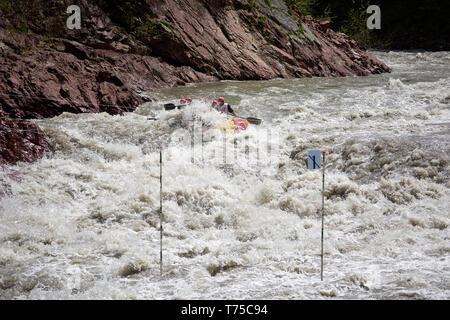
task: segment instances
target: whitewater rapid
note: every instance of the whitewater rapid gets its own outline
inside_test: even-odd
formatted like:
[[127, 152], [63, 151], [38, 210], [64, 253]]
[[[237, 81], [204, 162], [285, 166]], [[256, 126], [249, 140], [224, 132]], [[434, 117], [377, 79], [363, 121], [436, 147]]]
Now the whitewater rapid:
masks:
[[[48, 136], [55, 150], [34, 164], [20, 163], [0, 173], [2, 196], [0, 200], [0, 299], [388, 299], [450, 299], [449, 169], [450, 103], [450, 52], [373, 52], [392, 69], [392, 73], [366, 77], [302, 79], [240, 82], [234, 81], [192, 85], [146, 93], [155, 100], [122, 117], [105, 114], [64, 114], [56, 118], [36, 121]], [[200, 97], [214, 98], [224, 96], [241, 117], [260, 117], [264, 123], [241, 132], [223, 132], [219, 127], [226, 126], [228, 119], [199, 102]], [[307, 171], [305, 163], [308, 149], [328, 150], [325, 191], [324, 281], [320, 281], [321, 171]], [[160, 277], [159, 207], [160, 203], [160, 149], [163, 153], [163, 273]], [[194, 98], [194, 104], [186, 110], [163, 111], [163, 104], [189, 96]], [[210, 127], [202, 127], [200, 119]]]

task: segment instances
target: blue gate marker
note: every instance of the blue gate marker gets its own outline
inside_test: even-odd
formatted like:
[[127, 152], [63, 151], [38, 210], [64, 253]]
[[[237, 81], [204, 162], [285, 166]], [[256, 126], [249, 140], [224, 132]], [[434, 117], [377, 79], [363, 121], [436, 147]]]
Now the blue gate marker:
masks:
[[[309, 170], [322, 169], [322, 215], [321, 238], [321, 281], [323, 281], [323, 262], [324, 252], [323, 248], [324, 230], [324, 199], [325, 177], [325, 155], [328, 151], [312, 150], [308, 150], [308, 158], [307, 165]], [[321, 167], [321, 154], [323, 155], [323, 159], [322, 168]]]
[[321, 167], [321, 151], [319, 150], [309, 150], [308, 153], [308, 169], [311, 170], [320, 169]]

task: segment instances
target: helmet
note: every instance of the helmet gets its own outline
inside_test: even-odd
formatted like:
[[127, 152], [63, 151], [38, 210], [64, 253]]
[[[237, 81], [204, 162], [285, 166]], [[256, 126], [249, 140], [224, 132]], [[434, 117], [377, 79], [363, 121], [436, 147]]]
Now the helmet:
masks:
[[213, 105], [218, 103], [217, 100], [213, 100], [212, 103]]
[[186, 103], [186, 100], [184, 99], [180, 99], [180, 103], [182, 104]]
[[187, 96], [186, 101], [191, 102], [192, 102], [192, 98], [188, 97]]
[[219, 97], [218, 100], [220, 102], [224, 102], [225, 101], [223, 97]]

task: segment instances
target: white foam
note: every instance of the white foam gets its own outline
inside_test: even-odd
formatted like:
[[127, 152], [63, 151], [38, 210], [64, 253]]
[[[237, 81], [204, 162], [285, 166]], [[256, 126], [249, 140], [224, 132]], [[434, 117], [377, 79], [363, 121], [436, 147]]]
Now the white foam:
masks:
[[[430, 75], [422, 72], [422, 58], [410, 53], [378, 53], [395, 67], [395, 73], [364, 78], [306, 79], [192, 85], [188, 89], [200, 96], [221, 94], [215, 86], [229, 87], [234, 109], [242, 116], [256, 116], [264, 120], [260, 126], [251, 126], [245, 131], [225, 134], [217, 127], [231, 120], [197, 100], [184, 110], [162, 111], [162, 103], [176, 101], [180, 88], [154, 93], [162, 100], [141, 107], [137, 112], [114, 117], [106, 114], [64, 115], [39, 122], [51, 140], [56, 152], [37, 163], [15, 165], [22, 181], [16, 182], [2, 174], [12, 193], [0, 199], [0, 277], [2, 284], [1, 298], [56, 299], [222, 299], [389, 298], [448, 298], [448, 254], [448, 140], [446, 136], [449, 112], [446, 102], [449, 79], [442, 63], [449, 56], [424, 53], [430, 68], [442, 68]], [[325, 282], [320, 282], [321, 171], [307, 171], [305, 164], [307, 149], [328, 149], [325, 191]], [[159, 278], [159, 151], [163, 148], [164, 276]], [[203, 147], [196, 134], [195, 146], [191, 149], [191, 124], [199, 124], [199, 117], [213, 128], [204, 132]], [[151, 115], [159, 120], [146, 120]]]

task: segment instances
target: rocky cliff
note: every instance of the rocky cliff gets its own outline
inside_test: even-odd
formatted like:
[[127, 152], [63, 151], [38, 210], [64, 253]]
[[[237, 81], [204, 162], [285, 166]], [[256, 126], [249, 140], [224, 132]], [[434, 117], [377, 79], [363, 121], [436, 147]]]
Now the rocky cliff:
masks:
[[[133, 110], [146, 99], [140, 94], [153, 88], [182, 85], [189, 82], [214, 81], [223, 79], [254, 80], [260, 79], [323, 76], [360, 76], [390, 71], [386, 65], [358, 47], [354, 41], [345, 35], [330, 30], [328, 21], [316, 21], [297, 10], [289, 10], [281, 0], [137, 0], [133, 1], [103, 0], [0, 0], [0, 125], [0, 164], [39, 159], [49, 147], [48, 141], [36, 125], [20, 119], [30, 119], [56, 116], [64, 112], [105, 112], [116, 114]], [[66, 26], [67, 8], [75, 3], [81, 10], [81, 30], [69, 30]]]

